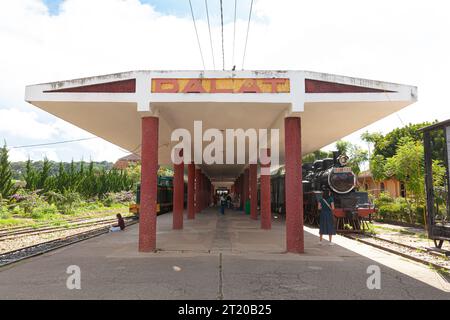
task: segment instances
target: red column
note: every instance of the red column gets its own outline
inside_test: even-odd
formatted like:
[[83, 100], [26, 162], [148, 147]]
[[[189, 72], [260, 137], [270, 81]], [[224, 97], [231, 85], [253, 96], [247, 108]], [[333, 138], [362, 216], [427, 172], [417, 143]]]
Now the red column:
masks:
[[207, 196], [207, 206], [209, 209], [212, 199], [211, 201], [212, 196], [210, 195], [212, 195], [211, 190], [211, 183], [210, 179], [208, 179], [208, 183]]
[[196, 169], [195, 172], [195, 213], [199, 213], [201, 211], [200, 206], [200, 187], [201, 171], [200, 169]]
[[250, 206], [251, 212], [250, 210], [250, 215], [252, 219], [257, 220], [257, 164], [250, 164], [249, 167], [249, 190]]
[[287, 117], [285, 120], [285, 184], [286, 210], [286, 235], [287, 251], [295, 253], [304, 253], [303, 210], [302, 170], [301, 147], [301, 121], [300, 117]]
[[156, 117], [144, 117], [141, 121], [142, 138], [141, 139], [141, 196], [139, 218], [139, 252], [153, 252], [156, 248], [156, 223], [157, 213], [156, 209], [157, 201], [157, 182], [158, 160], [158, 139], [159, 119]]
[[244, 180], [243, 184], [244, 188], [243, 193], [243, 203], [244, 213], [245, 211], [245, 206], [246, 202], [249, 197], [249, 170], [247, 167], [244, 172]]
[[199, 188], [200, 192], [199, 191], [200, 198], [199, 202], [200, 206], [200, 211], [203, 211], [204, 207], [204, 176], [202, 172], [200, 174], [200, 184]]
[[188, 193], [187, 197], [188, 215], [188, 219], [195, 219], [195, 208], [194, 204], [195, 186], [195, 165], [191, 162], [188, 166]]
[[206, 175], [203, 174], [202, 187], [202, 209], [203, 211], [206, 207], [206, 196], [207, 180]]
[[[261, 164], [261, 173], [260, 178], [261, 188], [260, 192], [261, 210], [261, 229], [271, 229], [271, 200], [270, 169], [270, 162], [266, 164]], [[270, 148], [267, 151], [267, 156], [270, 156]], [[263, 168], [267, 168], [266, 172], [264, 172]], [[264, 175], [263, 173], [268, 173]]]
[[243, 205], [244, 189], [244, 174], [241, 174], [239, 178], [240, 192], [240, 206], [242, 209]]
[[[173, 192], [173, 229], [183, 229], [183, 222], [184, 200], [184, 161], [179, 164], [174, 164], [174, 169]], [[179, 150], [179, 154], [181, 158], [183, 155], [183, 150]]]

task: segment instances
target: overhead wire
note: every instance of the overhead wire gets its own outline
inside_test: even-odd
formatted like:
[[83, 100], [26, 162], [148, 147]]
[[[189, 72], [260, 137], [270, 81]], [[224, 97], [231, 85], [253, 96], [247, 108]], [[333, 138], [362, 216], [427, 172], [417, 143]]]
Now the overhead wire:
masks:
[[254, 0], [251, 1], [250, 9], [249, 13], [248, 22], [247, 30], [245, 43], [243, 56], [242, 65], [242, 70], [244, 70], [245, 62], [246, 53], [248, 41], [250, 25], [252, 15], [253, 5]]
[[233, 36], [233, 45], [232, 58], [232, 62], [233, 70], [235, 67], [235, 45], [236, 31], [236, 27], [237, 9], [237, 0], [235, 0], [234, 7], [234, 19]]
[[55, 145], [69, 143], [84, 141], [96, 139], [100, 138], [98, 137], [91, 137], [89, 138], [83, 138], [79, 139], [62, 141], [48, 143], [36, 144], [30, 145], [14, 146], [8, 148], [10, 149], [17, 149], [26, 148], [37, 147]]
[[200, 54], [202, 62], [203, 68], [205, 71], [205, 64], [204, 59], [200, 42], [197, 28], [194, 15], [193, 9], [192, 5], [191, 0], [189, 0], [189, 2], [191, 13], [193, 23], [195, 31], [198, 44]]
[[220, 4], [221, 18], [221, 25], [222, 43], [222, 56], [223, 70], [225, 70], [225, 58], [224, 41], [224, 31], [223, 14], [223, 2], [224, 1], [220, 0]]
[[216, 69], [214, 53], [213, 46], [211, 30], [210, 24], [209, 13], [208, 4], [208, 0], [205, 0], [205, 4], [207, 19], [209, 35], [210, 40], [210, 44], [212, 56], [213, 66], [214, 70]]

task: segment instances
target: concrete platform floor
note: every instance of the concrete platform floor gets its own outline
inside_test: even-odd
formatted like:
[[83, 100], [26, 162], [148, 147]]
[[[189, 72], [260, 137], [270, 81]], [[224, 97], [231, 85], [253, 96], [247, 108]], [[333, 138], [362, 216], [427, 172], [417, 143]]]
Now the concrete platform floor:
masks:
[[[172, 214], [158, 216], [157, 246], [160, 250], [154, 253], [137, 253], [138, 226], [134, 225], [123, 232], [104, 235], [37, 257], [0, 269], [0, 299], [7, 299], [450, 299], [450, 283], [435, 272], [424, 266], [339, 236], [335, 238], [337, 246], [318, 245], [317, 229], [305, 228], [306, 253], [302, 255], [285, 253], [284, 221], [274, 218], [272, 231], [260, 230], [260, 221], [254, 221], [242, 213], [228, 210], [225, 216], [219, 215], [217, 209], [209, 209], [197, 215], [195, 220], [185, 220], [184, 230], [171, 231]], [[81, 270], [81, 290], [68, 290], [65, 284], [69, 276], [66, 272], [69, 265], [78, 265]], [[381, 268], [381, 290], [369, 290], [366, 283], [369, 276], [367, 268], [374, 265]]]

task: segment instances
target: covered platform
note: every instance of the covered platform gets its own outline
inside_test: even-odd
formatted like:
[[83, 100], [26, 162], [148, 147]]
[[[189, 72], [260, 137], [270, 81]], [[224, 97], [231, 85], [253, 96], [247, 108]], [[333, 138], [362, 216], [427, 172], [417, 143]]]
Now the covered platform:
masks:
[[[427, 267], [348, 239], [336, 236], [336, 246], [318, 245], [317, 230], [305, 228], [305, 254], [286, 254], [285, 231], [285, 220], [274, 218], [272, 230], [262, 230], [251, 220], [240, 212], [228, 210], [224, 216], [218, 214], [218, 209], [214, 207], [197, 215], [195, 220], [187, 220], [182, 230], [172, 231], [172, 214], [165, 214], [158, 217], [157, 243], [158, 251], [151, 253], [139, 253], [135, 249], [138, 244], [138, 226], [131, 226], [123, 232], [107, 234], [73, 245], [0, 269], [0, 296], [4, 299], [209, 299], [321, 299], [450, 299], [450, 283]], [[81, 290], [68, 290], [66, 286], [68, 275], [66, 271], [69, 265], [78, 265], [81, 271]], [[380, 267], [381, 290], [369, 290], [366, 283], [369, 276], [367, 268], [374, 265]]]
[[[312, 152], [391, 114], [417, 101], [417, 87], [411, 86], [304, 71], [134, 71], [117, 74], [30, 86], [26, 87], [26, 101], [87, 131], [140, 156], [142, 163], [139, 251], [150, 252], [158, 249], [156, 236], [157, 188], [157, 165], [174, 165], [173, 229], [182, 229], [186, 220], [195, 218], [197, 214], [209, 206], [213, 189], [224, 186], [233, 188], [243, 203], [250, 200], [251, 218], [256, 221], [260, 213], [260, 229], [271, 229], [270, 176], [261, 172], [261, 168], [285, 164], [286, 172], [285, 187], [286, 227], [285, 240], [287, 252], [304, 253], [302, 178], [302, 155]], [[252, 149], [251, 130], [267, 130], [265, 141], [258, 135], [258, 145]], [[216, 137], [235, 129], [231, 146]], [[257, 211], [257, 179], [261, 175], [261, 211]], [[184, 181], [187, 181], [187, 215], [183, 217]], [[214, 163], [207, 162], [204, 155], [214, 149]], [[189, 136], [180, 143], [179, 130]], [[244, 146], [243, 154], [239, 155], [239, 138]], [[238, 140], [236, 152], [234, 140]], [[217, 143], [219, 148], [210, 148]]]

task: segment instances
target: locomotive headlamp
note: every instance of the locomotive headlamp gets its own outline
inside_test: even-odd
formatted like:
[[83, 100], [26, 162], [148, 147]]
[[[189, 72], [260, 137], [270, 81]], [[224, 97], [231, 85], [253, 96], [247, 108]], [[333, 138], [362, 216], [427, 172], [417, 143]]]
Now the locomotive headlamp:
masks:
[[349, 161], [349, 157], [347, 155], [343, 154], [339, 156], [338, 159], [339, 164], [343, 166], [347, 165], [348, 161]]

